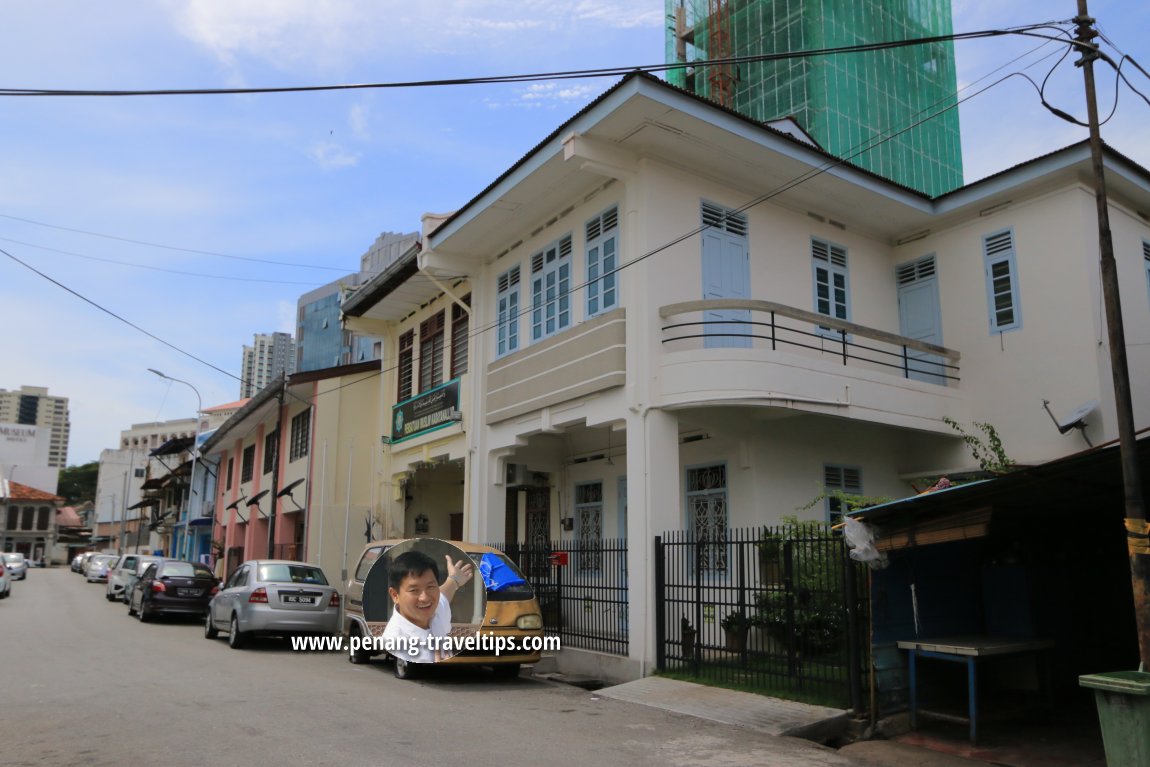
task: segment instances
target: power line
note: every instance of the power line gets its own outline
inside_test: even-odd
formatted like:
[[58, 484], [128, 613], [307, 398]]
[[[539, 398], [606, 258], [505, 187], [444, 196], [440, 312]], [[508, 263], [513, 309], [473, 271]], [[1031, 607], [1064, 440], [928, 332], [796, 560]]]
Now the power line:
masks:
[[99, 257], [25, 242], [5, 237], [0, 237], [0, 241], [12, 243], [23, 246], [60, 254], [93, 261], [184, 276], [218, 280], [268, 284], [295, 285], [318, 287], [315, 282], [307, 282], [237, 277], [222, 275], [217, 275], [178, 270]]
[[223, 258], [279, 266], [334, 271], [346, 273], [344, 268], [287, 262], [234, 255], [217, 252], [167, 245], [75, 228], [68, 227], [0, 213], [0, 218], [8, 219], [59, 230], [134, 244], [198, 255], [204, 255]]
[[726, 58], [645, 65], [475, 77], [326, 85], [243, 88], [148, 89], [138, 90], [116, 89], [103, 90], [15, 88], [0, 88], [0, 96], [32, 96], [105, 97], [264, 94], [383, 89], [399, 89], [496, 84], [528, 83], [552, 80], [620, 77], [637, 71], [652, 73], [681, 69], [688, 66], [699, 67], [785, 60], [841, 54], [879, 51], [903, 47], [1023, 34], [1034, 34], [1033, 30], [1071, 23], [1070, 19], [1008, 28], [833, 47], [801, 51], [752, 55]]

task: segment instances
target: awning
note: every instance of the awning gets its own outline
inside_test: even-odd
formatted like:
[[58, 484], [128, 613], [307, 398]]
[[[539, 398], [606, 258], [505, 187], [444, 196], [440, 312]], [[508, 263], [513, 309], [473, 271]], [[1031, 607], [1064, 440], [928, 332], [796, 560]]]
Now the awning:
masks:
[[182, 437], [169, 440], [153, 450], [148, 455], [152, 457], [177, 454], [189, 450], [193, 443], [195, 437]]
[[160, 477], [147, 479], [141, 486], [141, 489], [148, 490], [160, 489], [163, 485], [164, 480]]
[[127, 507], [127, 510], [134, 510], [143, 508], [149, 506], [159, 505], [159, 499], [153, 498], [147, 498]]
[[[1005, 475], [893, 501], [850, 512], [846, 515], [875, 527], [877, 549], [888, 550], [986, 536], [993, 520], [1004, 514], [1035, 516], [1035, 524], [1052, 524], [1049, 519], [1041, 519], [1047, 510], [1055, 508], [1080, 510], [1086, 512], [1106, 506], [1119, 509], [1123, 507], [1123, 484], [1118, 444], [1114, 442], [1041, 464], [1024, 467]], [[1145, 429], [1138, 443], [1138, 458], [1144, 485], [1150, 483], [1150, 431]], [[1085, 513], [1075, 518], [1085, 522], [1097, 514]]]

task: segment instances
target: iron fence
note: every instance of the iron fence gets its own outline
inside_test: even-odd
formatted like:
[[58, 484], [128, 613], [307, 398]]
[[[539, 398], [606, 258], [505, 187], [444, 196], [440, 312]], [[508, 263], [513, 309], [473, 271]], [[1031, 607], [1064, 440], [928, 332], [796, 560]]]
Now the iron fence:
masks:
[[841, 535], [813, 522], [789, 526], [731, 529], [709, 539], [700, 539], [692, 532], [674, 531], [655, 538], [657, 667], [664, 672], [835, 707], [862, 710], [865, 651], [866, 580], [860, 565], [850, 560]]
[[628, 612], [627, 539], [551, 541], [545, 546], [510, 543], [490, 544], [507, 554], [518, 566], [534, 589], [542, 611], [545, 632], [560, 638], [562, 645], [621, 655], [628, 654]]

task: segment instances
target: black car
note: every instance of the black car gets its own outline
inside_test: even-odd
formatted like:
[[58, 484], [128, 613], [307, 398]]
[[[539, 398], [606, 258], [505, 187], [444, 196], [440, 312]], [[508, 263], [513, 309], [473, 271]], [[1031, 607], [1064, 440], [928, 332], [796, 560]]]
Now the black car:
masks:
[[136, 615], [142, 623], [157, 615], [166, 614], [181, 614], [201, 617], [205, 615], [209, 602], [218, 589], [218, 581], [210, 569], [203, 564], [178, 560], [164, 560], [152, 564], [147, 567], [134, 586], [128, 602], [128, 615]]

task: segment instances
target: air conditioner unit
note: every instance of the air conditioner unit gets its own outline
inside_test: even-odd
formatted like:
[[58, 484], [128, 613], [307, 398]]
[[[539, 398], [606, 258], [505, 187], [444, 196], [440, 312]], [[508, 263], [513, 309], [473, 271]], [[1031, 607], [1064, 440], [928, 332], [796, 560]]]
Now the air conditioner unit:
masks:
[[531, 473], [526, 464], [518, 464], [508, 463], [506, 466], [505, 485], [510, 487], [527, 485], [531, 483]]

